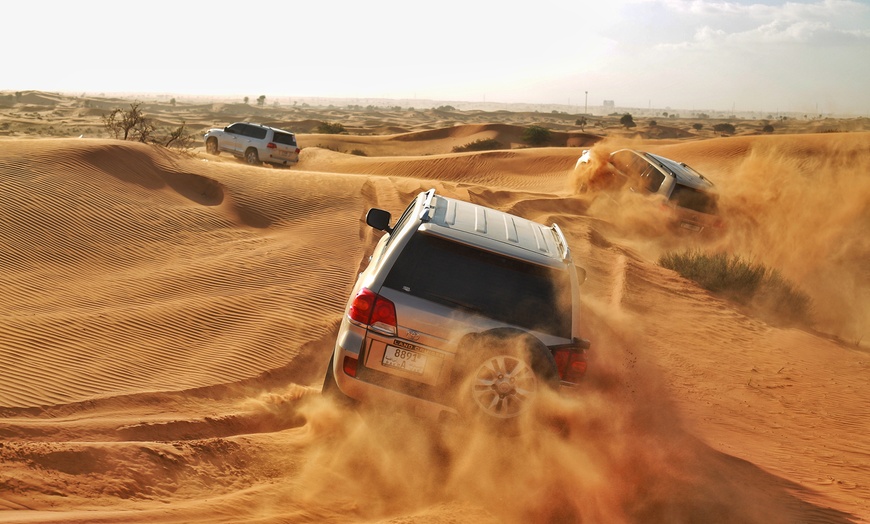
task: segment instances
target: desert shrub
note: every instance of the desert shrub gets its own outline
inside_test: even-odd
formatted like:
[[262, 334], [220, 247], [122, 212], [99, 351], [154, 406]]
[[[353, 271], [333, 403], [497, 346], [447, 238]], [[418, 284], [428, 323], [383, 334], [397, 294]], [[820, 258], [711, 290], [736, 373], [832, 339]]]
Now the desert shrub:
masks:
[[620, 124], [626, 128], [626, 129], [631, 128], [636, 126], [636, 124], [633, 120], [632, 114], [626, 113], [620, 118]]
[[697, 130], [695, 131], [699, 131], [703, 128], [703, 124], [699, 123], [696, 123], [692, 125], [693, 129]]
[[522, 140], [531, 145], [541, 145], [546, 143], [550, 140], [551, 134], [550, 130], [541, 126], [533, 125], [528, 127], [523, 131]]
[[718, 123], [713, 126], [713, 130], [717, 132], [728, 134], [734, 134], [736, 130], [735, 125], [728, 123]]
[[503, 149], [505, 147], [500, 142], [494, 139], [479, 139], [461, 146], [455, 146], [452, 148], [452, 152], [482, 151]]
[[765, 124], [762, 130], [763, 133], [773, 133], [774, 131], [774, 127], [770, 124]]
[[763, 266], [754, 265], [737, 256], [730, 257], [724, 253], [719, 253], [711, 255], [696, 251], [689, 251], [682, 253], [667, 253], [660, 258], [659, 265], [676, 271], [685, 277], [695, 281], [704, 288], [717, 293], [726, 293], [739, 300], [747, 299], [755, 293], [766, 271]]
[[355, 149], [351, 151], [350, 154], [358, 156], [367, 156], [367, 154], [363, 151], [359, 149]]
[[194, 136], [187, 132], [186, 123], [182, 122], [180, 126], [168, 132], [165, 136], [159, 137], [156, 141], [165, 147], [186, 150], [190, 149], [194, 140]]
[[115, 138], [131, 139], [143, 142], [148, 142], [155, 128], [147, 119], [144, 114], [140, 109], [141, 102], [135, 102], [130, 105], [130, 110], [124, 110], [120, 108], [113, 109], [109, 114], [102, 117], [104, 125], [111, 135]]
[[659, 258], [659, 265], [676, 271], [681, 275], [696, 282], [702, 287], [710, 291], [743, 304], [751, 305], [781, 321], [789, 323], [810, 321], [811, 300], [808, 295], [798, 289], [775, 269], [770, 269], [760, 264], [752, 263], [736, 255], [730, 256], [724, 253], [708, 254], [697, 251], [687, 251], [682, 253], [669, 252]]
[[317, 128], [318, 133], [325, 134], [340, 134], [346, 132], [345, 127], [340, 123], [335, 123], [321, 122]]

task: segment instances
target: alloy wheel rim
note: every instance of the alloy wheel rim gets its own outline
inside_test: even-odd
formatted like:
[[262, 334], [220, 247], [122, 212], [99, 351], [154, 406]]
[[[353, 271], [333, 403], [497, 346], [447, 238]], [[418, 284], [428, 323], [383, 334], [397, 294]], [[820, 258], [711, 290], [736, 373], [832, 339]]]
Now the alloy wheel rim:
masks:
[[535, 395], [537, 388], [537, 379], [533, 370], [525, 360], [507, 355], [499, 355], [488, 358], [477, 368], [472, 381], [472, 397], [477, 405], [485, 414], [495, 418], [504, 419], [516, 417], [529, 406]]

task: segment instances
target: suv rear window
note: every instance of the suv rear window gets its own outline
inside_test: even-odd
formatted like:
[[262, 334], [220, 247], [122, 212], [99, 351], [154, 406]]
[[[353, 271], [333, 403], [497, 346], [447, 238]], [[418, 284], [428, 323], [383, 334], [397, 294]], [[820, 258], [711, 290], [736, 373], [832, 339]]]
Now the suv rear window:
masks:
[[274, 133], [273, 142], [286, 145], [293, 146], [297, 146], [295, 138], [293, 134], [275, 131]]
[[690, 209], [698, 212], [710, 214], [717, 214], [717, 200], [715, 195], [680, 184], [676, 184], [671, 195], [671, 201], [675, 202], [678, 206]]
[[434, 236], [416, 233], [398, 258], [383, 284], [389, 288], [409, 293], [414, 296], [488, 317], [502, 322], [567, 338], [571, 336], [570, 306], [562, 308], [559, 292], [570, 293], [567, 272], [502, 256]]

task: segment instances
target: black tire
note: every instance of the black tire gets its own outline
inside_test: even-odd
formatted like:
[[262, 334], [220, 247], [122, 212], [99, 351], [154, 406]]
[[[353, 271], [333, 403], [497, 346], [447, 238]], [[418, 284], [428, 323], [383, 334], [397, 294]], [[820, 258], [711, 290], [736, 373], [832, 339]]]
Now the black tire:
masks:
[[321, 392], [322, 396], [326, 397], [345, 407], [349, 407], [356, 404], [355, 400], [344, 394], [339, 388], [335, 380], [333, 369], [334, 359], [334, 353], [330, 359], [325, 375]]
[[217, 138], [211, 136], [206, 143], [206, 150], [209, 154], [217, 156], [220, 154]]
[[248, 148], [245, 153], [244, 157], [246, 162], [251, 165], [257, 165], [261, 164], [259, 159], [257, 150], [254, 148]]
[[559, 381], [555, 363], [551, 353], [536, 337], [522, 331], [510, 329], [498, 329], [465, 337], [457, 353], [455, 381], [458, 385], [456, 407], [464, 417], [482, 421], [502, 431], [514, 433], [519, 419], [533, 404], [538, 391], [545, 387], [556, 387]]

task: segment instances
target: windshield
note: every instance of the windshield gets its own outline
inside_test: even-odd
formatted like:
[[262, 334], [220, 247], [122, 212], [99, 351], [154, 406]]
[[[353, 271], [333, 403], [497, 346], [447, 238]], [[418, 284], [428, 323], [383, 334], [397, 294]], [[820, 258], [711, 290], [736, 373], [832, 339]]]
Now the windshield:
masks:
[[568, 272], [506, 257], [434, 236], [418, 233], [413, 236], [386, 278], [385, 286], [418, 297], [494, 319], [504, 323], [570, 338], [570, 306], [560, 307], [561, 292], [570, 296]]

